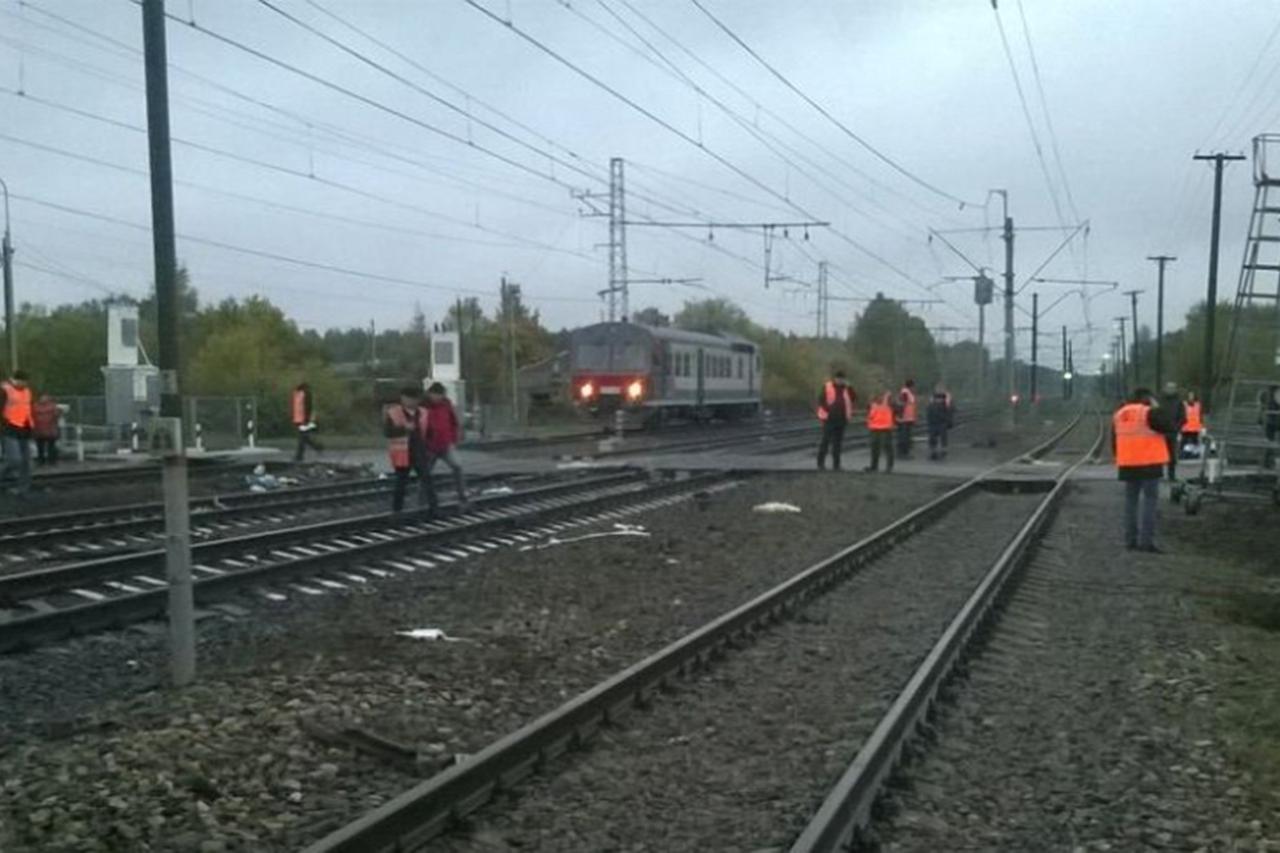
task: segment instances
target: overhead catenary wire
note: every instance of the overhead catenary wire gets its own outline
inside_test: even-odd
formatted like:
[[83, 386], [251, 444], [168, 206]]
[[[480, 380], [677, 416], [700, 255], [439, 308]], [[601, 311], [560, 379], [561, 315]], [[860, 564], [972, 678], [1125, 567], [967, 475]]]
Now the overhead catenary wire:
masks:
[[1080, 218], [1070, 186], [1061, 153], [1057, 134], [1052, 120], [1032, 39], [1022, 0], [1017, 0], [1017, 7], [1028, 52], [1043, 117], [1061, 184], [1073, 222], [1079, 222]]

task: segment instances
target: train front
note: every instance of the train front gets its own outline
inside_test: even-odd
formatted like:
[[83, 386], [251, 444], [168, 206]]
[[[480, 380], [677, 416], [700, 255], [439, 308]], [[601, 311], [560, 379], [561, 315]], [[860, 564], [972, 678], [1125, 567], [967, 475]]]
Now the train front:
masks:
[[595, 416], [609, 416], [619, 409], [632, 414], [639, 413], [654, 394], [652, 363], [654, 359], [654, 340], [645, 326], [626, 323], [601, 323], [575, 330], [571, 337], [571, 391], [575, 405], [581, 410]]

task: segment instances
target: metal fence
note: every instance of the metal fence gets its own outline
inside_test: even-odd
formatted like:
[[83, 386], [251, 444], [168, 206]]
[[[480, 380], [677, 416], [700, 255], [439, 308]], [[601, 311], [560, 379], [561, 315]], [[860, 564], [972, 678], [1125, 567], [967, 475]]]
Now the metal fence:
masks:
[[[255, 444], [257, 439], [258, 415], [258, 400], [251, 396], [222, 397], [208, 396], [185, 397], [183, 408], [185, 443], [188, 448], [211, 450], [231, 449]], [[65, 453], [76, 456], [117, 452], [145, 447], [145, 423], [106, 424], [106, 401], [104, 396], [70, 396], [58, 398], [59, 405], [65, 407], [61, 422], [61, 443]]]

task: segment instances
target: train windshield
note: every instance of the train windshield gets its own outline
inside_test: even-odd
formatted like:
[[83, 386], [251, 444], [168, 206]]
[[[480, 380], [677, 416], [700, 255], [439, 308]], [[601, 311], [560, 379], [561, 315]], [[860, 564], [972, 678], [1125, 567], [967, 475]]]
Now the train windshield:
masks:
[[645, 346], [639, 343], [619, 344], [604, 344], [584, 343], [578, 345], [574, 353], [575, 368], [579, 370], [602, 372], [643, 371], [648, 369], [648, 354]]

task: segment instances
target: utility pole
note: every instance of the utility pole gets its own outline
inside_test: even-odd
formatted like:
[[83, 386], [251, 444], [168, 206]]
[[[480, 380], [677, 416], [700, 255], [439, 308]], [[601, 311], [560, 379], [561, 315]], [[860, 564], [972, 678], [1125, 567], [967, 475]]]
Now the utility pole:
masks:
[[1122, 292], [1131, 298], [1131, 317], [1133, 337], [1132, 362], [1133, 383], [1135, 388], [1141, 385], [1140, 355], [1140, 329], [1137, 317], [1137, 299], [1142, 290], [1135, 289]]
[[1218, 259], [1219, 255], [1222, 187], [1225, 162], [1245, 160], [1244, 155], [1232, 155], [1220, 152], [1212, 155], [1194, 155], [1193, 160], [1213, 161], [1215, 171], [1206, 310], [1204, 344], [1200, 400], [1206, 412], [1212, 412], [1211, 396], [1213, 388], [1214, 344], [1217, 292]]
[[1012, 403], [1015, 393], [1015, 378], [1014, 361], [1015, 357], [1014, 322], [1014, 223], [1008, 212], [1008, 190], [997, 190], [1003, 199], [1003, 238], [1005, 245], [1005, 253], [1004, 350], [1006, 381], [1006, 393], [1008, 401], [1008, 422], [1012, 427], [1015, 412]]
[[518, 302], [519, 284], [509, 283], [504, 274], [501, 284], [501, 291], [503, 311], [507, 321], [507, 342], [511, 389], [511, 400], [513, 408], [512, 421], [517, 424], [520, 422], [517, 368], [515, 308]]
[[[610, 281], [608, 302], [610, 323], [618, 319], [626, 323], [629, 314], [628, 273], [627, 261], [624, 171], [624, 160], [618, 156], [610, 159], [609, 249]], [[620, 302], [620, 315], [616, 311]]]
[[817, 326], [817, 337], [824, 339], [829, 336], [829, 305], [828, 262], [824, 260], [818, 263], [818, 303]]
[[1155, 385], [1157, 390], [1163, 389], [1163, 366], [1162, 362], [1163, 340], [1163, 322], [1165, 279], [1165, 270], [1167, 263], [1177, 260], [1176, 256], [1159, 255], [1146, 257], [1149, 260], [1157, 262], [1158, 266], [1157, 315], [1155, 352]]
[[461, 297], [456, 298], [456, 326], [455, 330], [458, 335], [458, 348], [459, 378], [465, 383], [467, 377], [466, 368], [470, 366], [470, 360], [465, 357], [465, 344], [469, 336], [464, 337], [462, 325], [463, 305]]
[[1070, 337], [1067, 341], [1067, 359], [1069, 379], [1068, 388], [1068, 397], [1074, 397], [1074, 383], [1075, 375], [1074, 364], [1073, 341]]
[[0, 178], [0, 187], [3, 191], [4, 201], [5, 224], [2, 243], [0, 241], [0, 263], [3, 269], [4, 302], [6, 339], [10, 374], [18, 368], [17, 336], [14, 313], [14, 294], [12, 268], [12, 258], [13, 252], [10, 228], [10, 218], [9, 195], [7, 184]]
[[171, 677], [178, 686], [194, 681], [196, 668], [193, 592], [191, 574], [187, 462], [182, 434], [182, 405], [180, 375], [180, 298], [177, 271], [168, 102], [166, 37], [164, 0], [142, 0], [142, 11], [155, 274], [159, 349], [158, 355], [161, 398], [160, 417], [154, 448], [163, 454], [163, 483]]
[[1114, 319], [1120, 323], [1119, 360], [1120, 369], [1119, 374], [1119, 379], [1122, 389], [1127, 380], [1128, 366], [1128, 348], [1126, 332], [1126, 325], [1129, 318], [1121, 316]]
[[1061, 328], [1061, 352], [1062, 374], [1062, 391], [1063, 399], [1068, 399], [1070, 395], [1069, 383], [1072, 378], [1069, 365], [1067, 328], [1064, 324]]
[[1031, 365], [1029, 402], [1034, 405], [1038, 400], [1038, 321], [1039, 317], [1038, 300], [1038, 293], [1032, 293], [1031, 358]]

